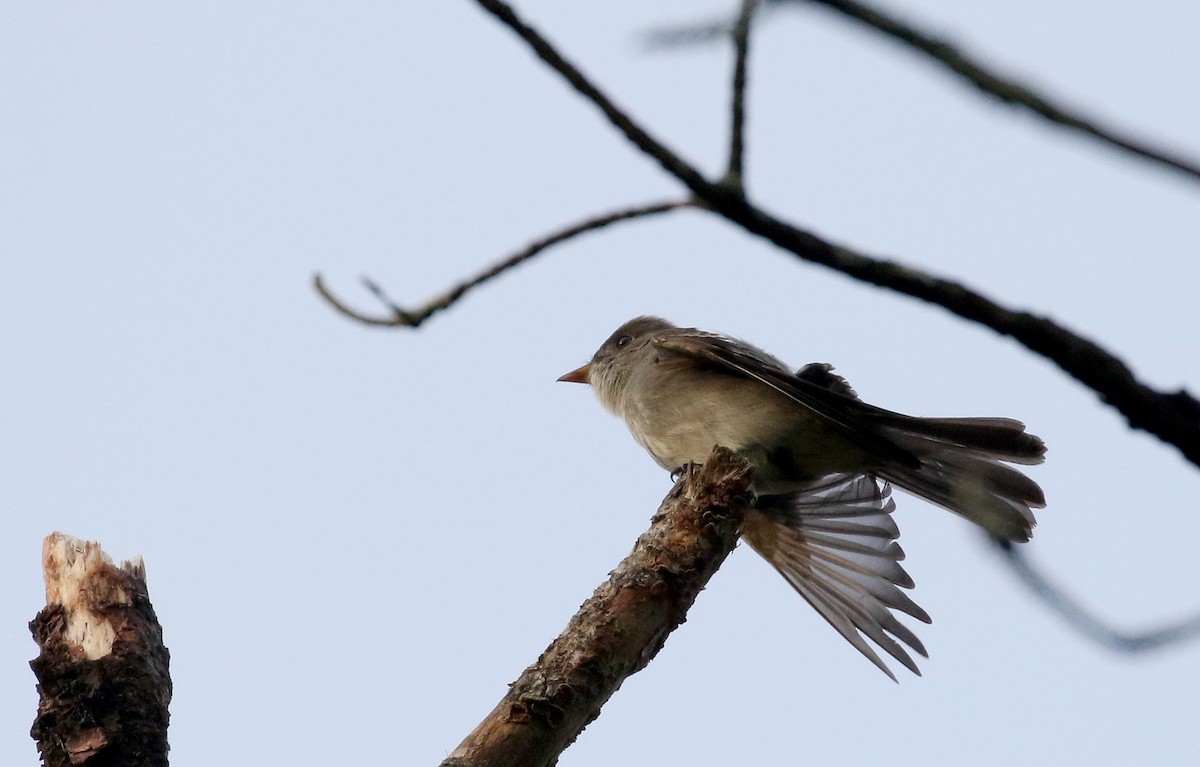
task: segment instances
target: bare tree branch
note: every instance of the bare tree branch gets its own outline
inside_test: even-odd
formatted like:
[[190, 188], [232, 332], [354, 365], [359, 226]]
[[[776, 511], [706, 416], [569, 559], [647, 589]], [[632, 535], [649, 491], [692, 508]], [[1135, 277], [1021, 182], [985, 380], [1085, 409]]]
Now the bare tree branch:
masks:
[[684, 182], [691, 189], [712, 186], [696, 168], [686, 162], [634, 122], [574, 66], [565, 60], [553, 46], [535, 30], [525, 24], [508, 4], [499, 0], [475, 0], [486, 10], [507, 26], [527, 43], [536, 55], [562, 76], [579, 93], [594, 104], [627, 139], [662, 166], [667, 172]]
[[894, 39], [927, 56], [985, 94], [1029, 111], [1056, 125], [1087, 135], [1109, 146], [1182, 174], [1194, 182], [1200, 180], [1200, 162], [1176, 152], [1154, 146], [1149, 142], [1103, 125], [1040, 94], [1031, 86], [991, 71], [956, 44], [925, 32], [897, 17], [859, 0], [769, 0], [775, 3], [805, 2], [827, 7]]
[[393, 302], [375, 282], [364, 278], [364, 284], [390, 311], [391, 315], [379, 316], [367, 315], [350, 307], [334, 295], [325, 284], [321, 274], [314, 274], [314, 288], [337, 311], [355, 321], [374, 326], [416, 328], [434, 314], [450, 307], [471, 290], [520, 265], [552, 246], [586, 233], [601, 229], [615, 223], [666, 213], [693, 204], [688, 200], [681, 199], [632, 207], [597, 216], [559, 230], [533, 243], [489, 267], [477, 275], [457, 284], [444, 293], [431, 299], [416, 309], [404, 309]]
[[1079, 602], [1053, 583], [1034, 566], [1023, 549], [1010, 543], [989, 538], [1023, 583], [1075, 629], [1097, 643], [1115, 650], [1132, 653], [1158, 649], [1173, 644], [1200, 637], [1200, 614], [1156, 629], [1138, 632], [1121, 631], [1112, 627], [1086, 610]]
[[599, 713], [601, 707], [628, 676], [644, 668], [663, 646], [669, 633], [681, 624], [698, 594], [735, 546], [746, 507], [751, 503], [748, 464], [731, 450], [716, 447], [703, 467], [690, 466], [660, 506], [649, 530], [640, 537], [633, 550], [571, 620], [565, 630], [519, 678], [488, 717], [442, 763], [442, 767], [540, 767], [554, 764], [558, 756]]
[[1177, 447], [1188, 460], [1200, 467], [1200, 403], [1185, 391], [1163, 393], [1138, 381], [1129, 368], [1118, 358], [1094, 342], [1075, 334], [1050, 319], [1002, 307], [982, 294], [956, 282], [892, 261], [875, 258], [823, 239], [771, 215], [751, 203], [740, 191], [709, 180], [634, 122], [540, 35], [518, 18], [513, 10], [501, 0], [476, 0], [482, 6], [526, 41], [539, 57], [567, 80], [574, 89], [594, 104], [625, 137], [683, 183], [694, 193], [697, 203], [803, 259], [832, 268], [857, 279], [929, 302], [1019, 341], [1030, 350], [1056, 363], [1062, 370], [1099, 394], [1102, 400], [1119, 411], [1132, 427], [1142, 429]]
[[759, 0], [743, 0], [739, 17], [732, 30], [735, 58], [730, 110], [731, 118], [730, 147], [727, 170], [722, 182], [740, 192], [744, 187], [744, 156], [745, 96], [747, 85], [747, 67], [750, 24]]
[[[1056, 125], [1085, 135], [1121, 152], [1129, 154], [1181, 174], [1193, 181], [1200, 181], [1200, 162], [1176, 150], [1156, 146], [1149, 141], [1111, 127], [1056, 102], [1030, 85], [991, 70], [957, 44], [924, 31], [896, 16], [857, 0], [767, 0], [768, 4], [778, 6], [803, 2], [826, 7], [899, 42], [928, 57], [986, 95], [1030, 112]], [[655, 29], [646, 36], [647, 43], [653, 48], [709, 43], [730, 33], [737, 25], [737, 21], [725, 19], [684, 26]]]

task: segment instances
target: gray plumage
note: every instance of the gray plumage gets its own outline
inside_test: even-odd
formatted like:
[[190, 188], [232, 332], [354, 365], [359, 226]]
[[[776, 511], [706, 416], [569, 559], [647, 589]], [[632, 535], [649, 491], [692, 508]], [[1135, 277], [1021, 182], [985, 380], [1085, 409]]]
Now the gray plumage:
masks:
[[656, 317], [640, 317], [623, 324], [598, 350], [590, 363], [559, 380], [591, 383], [602, 404], [624, 419], [634, 437], [668, 471], [705, 460], [715, 444], [737, 450], [751, 461], [757, 502], [742, 534], [748, 544], [769, 561], [847, 640], [891, 676], [885, 665], [864, 641], [864, 635], [915, 673], [917, 668], [897, 639], [924, 656], [919, 640], [890, 613], [893, 609], [927, 622], [929, 617], [900, 590], [913, 585], [898, 563], [902, 559], [888, 482], [966, 518], [1003, 541], [1027, 541], [1035, 521], [1032, 509], [1045, 506], [1040, 487], [1008, 463], [1032, 465], [1044, 460], [1045, 445], [1018, 421], [1005, 418], [918, 418], [878, 408], [861, 401], [846, 381], [821, 362], [794, 371], [757, 347], [728, 337], [673, 325]]

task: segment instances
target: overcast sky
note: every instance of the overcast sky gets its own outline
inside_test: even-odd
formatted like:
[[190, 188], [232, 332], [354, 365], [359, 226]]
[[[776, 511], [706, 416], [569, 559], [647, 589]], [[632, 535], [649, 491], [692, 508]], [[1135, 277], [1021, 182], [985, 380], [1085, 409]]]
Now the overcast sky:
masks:
[[[55, 530], [97, 540], [118, 559], [142, 554], [173, 662], [172, 755], [174, 765], [436, 764], [479, 721], [630, 548], [671, 483], [584, 387], [556, 383], [623, 321], [643, 312], [744, 337], [792, 363], [831, 361], [869, 402], [919, 415], [1017, 416], [1050, 445], [1047, 463], [1030, 471], [1049, 497], [1028, 555], [1120, 629], [1152, 628], [1200, 609], [1198, 471], [1151, 437], [1132, 432], [1092, 394], [1013, 343], [933, 309], [797, 261], [711, 217], [689, 211], [580, 238], [486, 286], [416, 332], [362, 328], [333, 313], [310, 289], [314, 271], [362, 310], [378, 306], [356, 281], [369, 274], [401, 301], [416, 303], [529, 241], [588, 214], [679, 194], [678, 188], [471, 2], [8, 2], [0, 13], [0, 716], [0, 763], [35, 764], [31, 620], [43, 604], [40, 539]], [[764, 19], [754, 38], [747, 175], [752, 195], [772, 211], [837, 241], [966, 282], [1009, 306], [1049, 316], [1118, 352], [1152, 386], [1200, 390], [1199, 187], [978, 97], [912, 55], [827, 13], [797, 6]], [[895, 685], [864, 660], [747, 548], [735, 551], [650, 668], [629, 680], [561, 761], [562, 766], [772, 764], [1183, 764], [1200, 755], [1200, 641], [1130, 658], [1088, 643], [1028, 595], [964, 521], [902, 494], [897, 515], [918, 601], [935, 620], [917, 631], [932, 656]], [[909, 2], [897, 7], [1072, 103], [1147, 136], [1200, 154], [1200, 4]], [[710, 174], [723, 167], [730, 54], [724, 46], [649, 54], [638, 43], [647, 28], [725, 15], [734, 2], [522, 3], [517, 7], [652, 131]]]

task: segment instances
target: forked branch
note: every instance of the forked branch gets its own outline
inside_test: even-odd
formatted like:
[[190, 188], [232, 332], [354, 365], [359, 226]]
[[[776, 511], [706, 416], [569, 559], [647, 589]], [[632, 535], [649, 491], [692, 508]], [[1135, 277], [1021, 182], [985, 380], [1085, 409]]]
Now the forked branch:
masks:
[[[1151, 141], [1110, 126], [1065, 105], [1028, 84], [1001, 74], [983, 63], [959, 44], [925, 31], [898, 16], [858, 0], [765, 0], [764, 5], [774, 6], [807, 3], [825, 7], [894, 40], [931, 60], [981, 93], [1023, 110], [1052, 124], [1084, 135], [1105, 145], [1109, 148], [1150, 162], [1179, 174], [1193, 182], [1200, 181], [1200, 161], [1176, 150], [1154, 145]], [[655, 29], [647, 35], [648, 44], [654, 48], [711, 43], [729, 35], [740, 22], [728, 19]]]
[[375, 326], [416, 328], [436, 313], [450, 307], [471, 290], [526, 262], [551, 247], [586, 233], [602, 229], [615, 223], [644, 218], [676, 210], [691, 204], [690, 200], [680, 199], [626, 208], [590, 218], [557, 231], [529, 245], [472, 277], [457, 284], [444, 293], [431, 299], [416, 309], [405, 309], [391, 300], [377, 284], [365, 278], [363, 283], [391, 312], [387, 315], [370, 315], [352, 308], [334, 295], [325, 283], [321, 274], [314, 275], [314, 288], [328, 303], [345, 316], [362, 323]]

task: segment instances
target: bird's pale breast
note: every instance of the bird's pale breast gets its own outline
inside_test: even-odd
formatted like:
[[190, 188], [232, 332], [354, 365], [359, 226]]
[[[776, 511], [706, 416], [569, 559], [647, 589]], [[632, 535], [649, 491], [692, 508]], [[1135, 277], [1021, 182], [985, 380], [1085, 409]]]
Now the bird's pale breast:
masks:
[[780, 492], [799, 481], [846, 469], [853, 449], [812, 412], [759, 381], [681, 362], [647, 360], [638, 366], [625, 392], [637, 392], [637, 396], [626, 396], [619, 410], [634, 437], [664, 469], [675, 470], [689, 463], [702, 463], [716, 444], [743, 452], [755, 467], [756, 489], [760, 492]]

